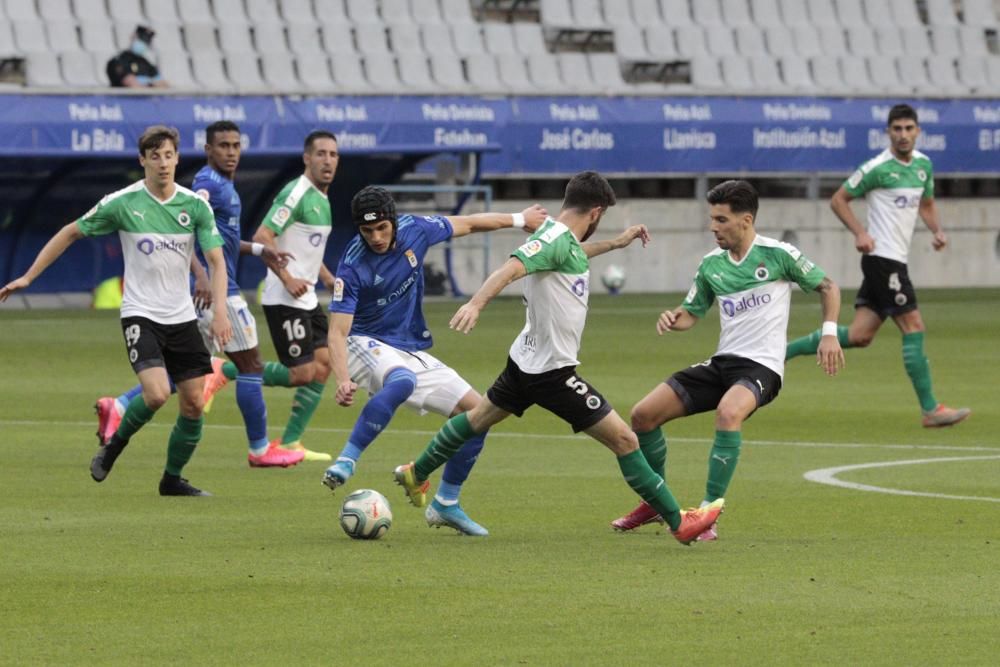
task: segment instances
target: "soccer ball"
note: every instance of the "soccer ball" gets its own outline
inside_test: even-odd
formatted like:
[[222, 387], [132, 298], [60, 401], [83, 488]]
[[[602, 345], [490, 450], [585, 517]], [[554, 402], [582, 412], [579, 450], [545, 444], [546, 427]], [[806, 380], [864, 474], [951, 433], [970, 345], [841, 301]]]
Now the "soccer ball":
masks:
[[615, 294], [624, 286], [626, 277], [624, 268], [619, 265], [611, 264], [605, 268], [601, 275], [601, 281], [604, 286], [610, 293]]
[[345, 533], [353, 539], [379, 539], [388, 531], [392, 523], [392, 514], [390, 506], [386, 498], [378, 492], [370, 489], [359, 489], [347, 495], [342, 505], [339, 515], [340, 524]]

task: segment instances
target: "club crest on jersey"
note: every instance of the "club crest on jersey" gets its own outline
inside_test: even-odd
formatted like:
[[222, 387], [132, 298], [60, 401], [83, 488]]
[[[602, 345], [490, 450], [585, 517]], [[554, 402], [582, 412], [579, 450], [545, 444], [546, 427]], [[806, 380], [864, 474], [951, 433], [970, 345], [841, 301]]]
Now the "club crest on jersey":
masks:
[[755, 278], [760, 281], [768, 280], [769, 276], [769, 272], [764, 263], [760, 263], [756, 269], [754, 273]]
[[530, 258], [542, 250], [542, 242], [537, 239], [528, 242], [522, 245], [519, 250], [526, 258]]
[[191, 221], [190, 215], [186, 211], [182, 210], [177, 219], [182, 226], [187, 227], [190, 225]]
[[418, 261], [414, 253], [411, 249], [407, 249], [405, 254], [409, 263], [411, 267], [416, 268], [418, 264]]
[[924, 169], [920, 169], [916, 171], [918, 179], [922, 182], [925, 182], [927, 179], [927, 174]]
[[291, 210], [286, 206], [280, 206], [275, 212], [270, 221], [281, 228], [289, 219], [291, 215]]
[[344, 281], [340, 278], [335, 278], [334, 285], [333, 296], [333, 300], [339, 302], [343, 300], [344, 288]]

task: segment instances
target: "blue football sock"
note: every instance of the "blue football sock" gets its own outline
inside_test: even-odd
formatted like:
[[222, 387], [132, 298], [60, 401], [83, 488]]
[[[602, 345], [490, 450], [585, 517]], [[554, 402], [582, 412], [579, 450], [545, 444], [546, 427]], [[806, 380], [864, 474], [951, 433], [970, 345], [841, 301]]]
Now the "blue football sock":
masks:
[[116, 409], [118, 409], [119, 414], [124, 414], [124, 413], [132, 399], [141, 394], [142, 388], [141, 384], [137, 384], [120, 395], [116, 399]]
[[465, 442], [455, 455], [446, 463], [442, 477], [442, 481], [435, 496], [438, 501], [445, 505], [457, 504], [462, 484], [468, 477], [484, 445], [488, 431], [476, 435]]
[[236, 378], [236, 400], [243, 417], [250, 451], [255, 455], [262, 455], [268, 446], [267, 433], [267, 412], [262, 390], [262, 373], [239, 373]]
[[404, 368], [396, 368], [389, 372], [385, 379], [382, 389], [371, 396], [359, 416], [345, 446], [339, 456], [356, 460], [367, 447], [389, 423], [395, 411], [412, 393], [416, 386], [416, 376], [411, 370]]

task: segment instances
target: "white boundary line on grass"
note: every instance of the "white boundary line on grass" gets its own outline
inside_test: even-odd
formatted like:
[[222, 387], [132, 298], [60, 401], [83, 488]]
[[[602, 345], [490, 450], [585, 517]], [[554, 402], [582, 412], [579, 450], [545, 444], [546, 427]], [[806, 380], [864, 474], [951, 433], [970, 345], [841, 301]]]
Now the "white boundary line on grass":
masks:
[[992, 456], [966, 456], [879, 462], [850, 465], [807, 471], [803, 476], [806, 480], [818, 483], [860, 491], [876, 492], [896, 495], [925, 497], [941, 499], [982, 501], [989, 502], [1000, 502], [1000, 498], [973, 496], [966, 496], [914, 491], [869, 485], [840, 480], [835, 476], [843, 472], [865, 469], [890, 467], [895, 466], [985, 460], [1000, 460], [1000, 455]]

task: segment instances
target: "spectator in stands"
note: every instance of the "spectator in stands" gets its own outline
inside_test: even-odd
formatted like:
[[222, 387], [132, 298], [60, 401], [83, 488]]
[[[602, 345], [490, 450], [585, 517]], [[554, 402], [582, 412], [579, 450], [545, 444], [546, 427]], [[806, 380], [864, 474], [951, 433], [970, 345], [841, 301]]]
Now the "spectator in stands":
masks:
[[[921, 218], [933, 235], [931, 244], [936, 252], [947, 246], [947, 237], [942, 228], [934, 197], [933, 167], [930, 158], [915, 147], [920, 131], [917, 113], [910, 105], [898, 104], [890, 109], [887, 120], [889, 147], [865, 163], [844, 182], [831, 199], [832, 211], [855, 237], [855, 249], [862, 254], [861, 264], [863, 279], [855, 300], [855, 315], [850, 327], [837, 327], [837, 336], [843, 348], [868, 347], [887, 318], [891, 318], [902, 333], [902, 358], [922, 411], [923, 427], [946, 427], [960, 422], [972, 414], [968, 407], [955, 409], [938, 402], [933, 391], [929, 362], [924, 350], [925, 326], [919, 311], [914, 287], [908, 276], [908, 256], [917, 218]], [[787, 347], [786, 358], [815, 353], [820, 331], [792, 341]], [[867, 200], [867, 227], [861, 224], [850, 206], [850, 201], [861, 197]]]
[[108, 61], [107, 68], [107, 73], [112, 87], [167, 87], [168, 83], [164, 80], [157, 67], [147, 57], [150, 53], [151, 43], [155, 33], [151, 28], [139, 24], [133, 34], [130, 46]]

